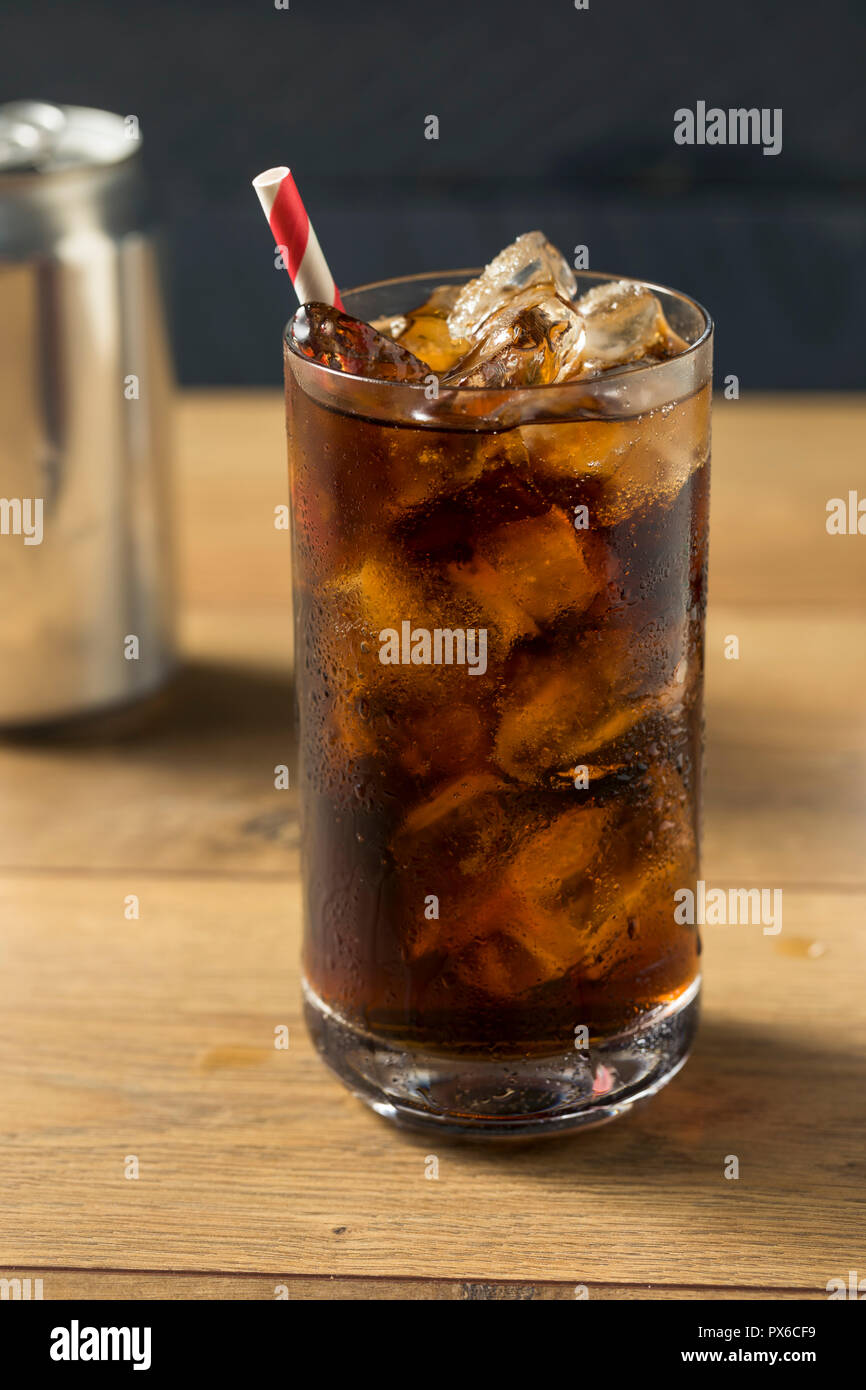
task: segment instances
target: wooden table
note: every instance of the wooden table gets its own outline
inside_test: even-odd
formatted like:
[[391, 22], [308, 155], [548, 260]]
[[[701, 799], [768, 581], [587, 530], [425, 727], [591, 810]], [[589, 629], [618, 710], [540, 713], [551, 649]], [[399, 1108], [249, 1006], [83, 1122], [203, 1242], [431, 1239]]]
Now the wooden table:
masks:
[[[185, 675], [134, 737], [8, 743], [0, 749], [0, 1275], [42, 1277], [44, 1296], [273, 1298], [278, 1284], [305, 1298], [573, 1298], [578, 1284], [598, 1298], [824, 1297], [827, 1280], [866, 1266], [862, 1235], [864, 1044], [863, 990], [866, 792], [866, 537], [826, 534], [826, 499], [866, 488], [864, 401], [848, 397], [745, 399], [717, 404], [708, 665], [708, 765], [705, 876], [710, 885], [784, 889], [784, 931], [773, 937], [751, 926], [705, 929], [706, 1012], [697, 1048], [684, 1073], [649, 1105], [615, 1125], [575, 1138], [493, 1152], [438, 1143], [439, 1180], [424, 1177], [431, 1140], [404, 1136], [364, 1109], [319, 1064], [302, 1029], [298, 1003], [298, 889], [294, 792], [274, 790], [273, 766], [290, 760], [288, 540], [272, 519], [286, 495], [281, 400], [272, 393], [187, 393], [179, 411], [178, 515]], [[289, 1050], [274, 1049], [274, 1027], [289, 1026]], [[724, 639], [739, 636], [740, 660], [725, 660]], [[723, 1176], [728, 1155], [739, 1157], [739, 1179]], [[139, 897], [139, 919], [124, 916], [129, 894]]]

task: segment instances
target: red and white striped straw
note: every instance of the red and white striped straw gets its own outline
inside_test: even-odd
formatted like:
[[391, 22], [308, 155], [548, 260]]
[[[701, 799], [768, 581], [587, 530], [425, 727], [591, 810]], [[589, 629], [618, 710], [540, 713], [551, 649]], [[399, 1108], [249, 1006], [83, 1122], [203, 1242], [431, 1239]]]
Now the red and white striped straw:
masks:
[[319, 301], [343, 309], [342, 301], [289, 168], [281, 166], [265, 170], [252, 181], [278, 248], [283, 248], [288, 271], [300, 303]]

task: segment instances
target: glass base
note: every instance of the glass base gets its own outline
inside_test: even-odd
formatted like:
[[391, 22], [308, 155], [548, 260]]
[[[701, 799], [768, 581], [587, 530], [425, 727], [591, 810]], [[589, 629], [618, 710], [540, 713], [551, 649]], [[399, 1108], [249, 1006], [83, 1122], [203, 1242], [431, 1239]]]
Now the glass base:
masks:
[[659, 1091], [685, 1064], [697, 1028], [701, 987], [699, 978], [673, 1003], [644, 1016], [635, 1028], [587, 1049], [537, 1057], [493, 1059], [447, 1055], [422, 1049], [396, 1047], [392, 1041], [365, 1033], [336, 1014], [304, 983], [306, 1023], [318, 1052], [349, 1089], [379, 1114], [413, 1130], [472, 1139], [531, 1138], [590, 1128], [610, 1121]]

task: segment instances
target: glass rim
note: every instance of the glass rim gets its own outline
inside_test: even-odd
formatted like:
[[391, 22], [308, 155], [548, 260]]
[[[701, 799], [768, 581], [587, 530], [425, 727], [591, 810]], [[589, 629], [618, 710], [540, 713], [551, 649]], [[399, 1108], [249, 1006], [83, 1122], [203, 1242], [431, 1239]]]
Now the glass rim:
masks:
[[[700, 301], [687, 294], [656, 282], [636, 277], [587, 270], [575, 272], [580, 276], [603, 283], [624, 280], [645, 286], [652, 291], [677, 300], [698, 313], [703, 322], [700, 334], [686, 349], [672, 357], [646, 363], [626, 365], [593, 376], [545, 384], [513, 386], [475, 387], [464, 385], [442, 386], [439, 394], [468, 392], [480, 402], [489, 397], [501, 401], [503, 395], [520, 393], [524, 397], [540, 393], [551, 401], [552, 393], [569, 390], [573, 393], [577, 385], [590, 388], [597, 382], [628, 379], [632, 381], [646, 379], [672, 362], [685, 363], [702, 350], [714, 334], [714, 322], [709, 312]], [[343, 298], [423, 281], [460, 276], [469, 279], [479, 276], [484, 266], [419, 272], [356, 285], [342, 292]], [[314, 361], [294, 349], [289, 334], [297, 309], [286, 322], [283, 332], [283, 339], [294, 359], [304, 362], [317, 372], [344, 381], [383, 385], [382, 378], [350, 374]], [[425, 383], [414, 381], [388, 381], [388, 387], [415, 391], [425, 391]]]

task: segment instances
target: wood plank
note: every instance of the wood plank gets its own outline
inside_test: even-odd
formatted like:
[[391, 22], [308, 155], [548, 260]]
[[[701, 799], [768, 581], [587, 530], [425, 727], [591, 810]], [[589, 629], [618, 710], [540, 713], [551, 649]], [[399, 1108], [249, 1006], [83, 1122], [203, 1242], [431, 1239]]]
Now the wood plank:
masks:
[[156, 1273], [53, 1268], [46, 1271], [19, 1267], [9, 1270], [3, 1277], [22, 1280], [21, 1294], [33, 1298], [39, 1293], [44, 1301], [68, 1300], [267, 1300], [285, 1299], [309, 1301], [380, 1300], [419, 1301], [502, 1301], [647, 1300], [722, 1301], [732, 1299], [818, 1299], [827, 1295], [810, 1289], [761, 1289], [748, 1286], [721, 1285], [711, 1288], [705, 1286], [604, 1284], [580, 1285], [552, 1280], [477, 1282], [448, 1279], [283, 1274], [278, 1272], [267, 1275], [228, 1275], [168, 1270]]
[[178, 585], [185, 604], [220, 603], [227, 605], [286, 602], [290, 581], [288, 533], [274, 527], [275, 508], [288, 502], [285, 414], [281, 392], [219, 390], [182, 393], [177, 414], [177, 461], [175, 493], [178, 519]]
[[[125, 876], [15, 876], [0, 887], [4, 931], [0, 1003], [0, 1182], [5, 1198], [1, 1265], [238, 1272], [456, 1278], [469, 1282], [559, 1280], [571, 1283], [824, 1288], [828, 1279], [856, 1267], [864, 1162], [860, 1139], [866, 1035], [860, 992], [864, 955], [863, 894], [786, 894], [784, 934], [776, 939], [750, 927], [706, 929], [706, 1015], [695, 1055], [681, 1076], [648, 1106], [620, 1123], [584, 1136], [503, 1150], [477, 1149], [396, 1133], [347, 1094], [312, 1054], [298, 1012], [297, 886], [273, 882]], [[141, 893], [141, 919], [124, 921], [124, 896]], [[273, 1049], [274, 1026], [290, 1027], [290, 1050]], [[739, 1157], [740, 1180], [725, 1180], [722, 1168], [731, 1153]], [[127, 1155], [138, 1155], [139, 1180], [123, 1177]], [[439, 1157], [439, 1180], [425, 1180], [425, 1158]], [[813, 939], [823, 943], [823, 955], [805, 954]]]
[[862, 443], [866, 426], [866, 399], [862, 394], [790, 394], [745, 396], [736, 402], [714, 397], [710, 567], [710, 602], [747, 608], [774, 605], [792, 608], [862, 611], [866, 594], [866, 554], [862, 535], [830, 536], [826, 530], [826, 503], [833, 497], [846, 498], [850, 488], [866, 499], [866, 459]]
[[[819, 610], [756, 610], [713, 605], [707, 631], [706, 720], [707, 732], [704, 861], [705, 874], [741, 885], [824, 884], [863, 886], [866, 881], [864, 854], [866, 815], [866, 747], [861, 695], [866, 686], [866, 616], [845, 610], [822, 615]], [[726, 660], [723, 653], [727, 636], [739, 636], [740, 659]]]

